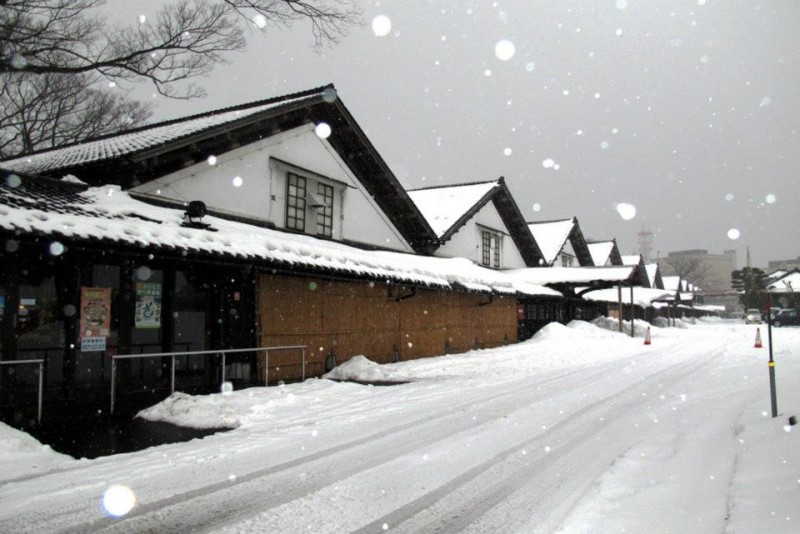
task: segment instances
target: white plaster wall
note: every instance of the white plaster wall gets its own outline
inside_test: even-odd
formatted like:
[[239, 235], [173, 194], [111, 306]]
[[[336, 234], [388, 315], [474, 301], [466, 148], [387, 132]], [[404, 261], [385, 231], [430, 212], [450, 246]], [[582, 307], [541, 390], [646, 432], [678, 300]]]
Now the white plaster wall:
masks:
[[562, 267], [562, 256], [565, 254], [570, 256], [573, 258], [573, 262], [572, 266], [576, 267], [580, 266], [577, 258], [571, 243], [569, 239], [567, 239], [564, 245], [554, 261], [553, 266], [558, 267]]
[[343, 196], [334, 204], [334, 239], [341, 239], [408, 252], [413, 250], [330, 145], [314, 133], [313, 125], [309, 124], [216, 156], [214, 164], [203, 162], [170, 174], [137, 187], [134, 191], [182, 201], [201, 200], [211, 209], [254, 218], [270, 222], [282, 229], [285, 225], [286, 183], [285, 168], [275, 162], [274, 158], [323, 176], [342, 184]]
[[501, 269], [526, 268], [525, 263], [493, 203], [489, 202], [452, 236], [452, 238], [435, 252], [435, 256], [448, 257], [466, 257], [480, 265], [482, 258], [481, 226], [502, 232], [503, 236], [502, 247]]

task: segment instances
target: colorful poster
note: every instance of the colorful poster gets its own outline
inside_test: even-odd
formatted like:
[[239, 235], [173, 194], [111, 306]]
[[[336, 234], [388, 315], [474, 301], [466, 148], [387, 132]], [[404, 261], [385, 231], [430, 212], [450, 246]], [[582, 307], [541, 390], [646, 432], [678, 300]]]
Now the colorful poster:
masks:
[[161, 294], [162, 288], [161, 283], [136, 282], [135, 328], [160, 328], [161, 308]]
[[95, 351], [103, 351], [106, 347], [106, 339], [110, 332], [111, 312], [111, 288], [103, 288], [81, 287], [81, 294], [80, 332], [81, 344], [81, 350], [86, 352]]

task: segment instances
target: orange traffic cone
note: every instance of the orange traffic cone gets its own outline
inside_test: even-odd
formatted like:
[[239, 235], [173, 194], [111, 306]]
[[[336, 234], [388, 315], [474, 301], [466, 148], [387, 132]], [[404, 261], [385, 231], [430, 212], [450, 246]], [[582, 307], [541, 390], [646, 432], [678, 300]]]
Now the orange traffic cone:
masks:
[[755, 343], [754, 347], [757, 348], [762, 348], [762, 342], [760, 334], [760, 328], [757, 328]]
[[650, 345], [651, 343], [650, 326], [646, 327], [646, 333], [644, 341], [644, 345]]

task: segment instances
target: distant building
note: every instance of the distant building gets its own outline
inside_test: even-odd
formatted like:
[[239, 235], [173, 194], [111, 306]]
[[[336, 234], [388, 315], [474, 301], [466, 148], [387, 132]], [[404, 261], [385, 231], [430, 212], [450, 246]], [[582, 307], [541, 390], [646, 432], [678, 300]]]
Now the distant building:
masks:
[[714, 291], [731, 289], [731, 272], [737, 269], [736, 250], [727, 250], [720, 254], [711, 254], [706, 250], [695, 249], [681, 251], [669, 252], [667, 257], [657, 259], [663, 276], [677, 275], [703, 290]]
[[767, 271], [772, 272], [776, 270], [780, 270], [789, 271], [795, 269], [800, 269], [800, 255], [796, 259], [792, 259], [771, 261], [768, 262], [768, 267]]

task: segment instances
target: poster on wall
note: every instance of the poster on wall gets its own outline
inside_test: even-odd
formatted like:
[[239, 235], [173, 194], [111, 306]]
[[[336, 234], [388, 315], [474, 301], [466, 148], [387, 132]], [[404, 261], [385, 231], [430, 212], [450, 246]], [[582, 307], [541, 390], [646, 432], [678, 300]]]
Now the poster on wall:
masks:
[[111, 288], [81, 287], [80, 337], [82, 352], [102, 351], [106, 350], [106, 342], [110, 332], [111, 311]]
[[135, 318], [135, 328], [160, 328], [161, 310], [161, 294], [162, 288], [161, 283], [136, 282], [136, 289]]

